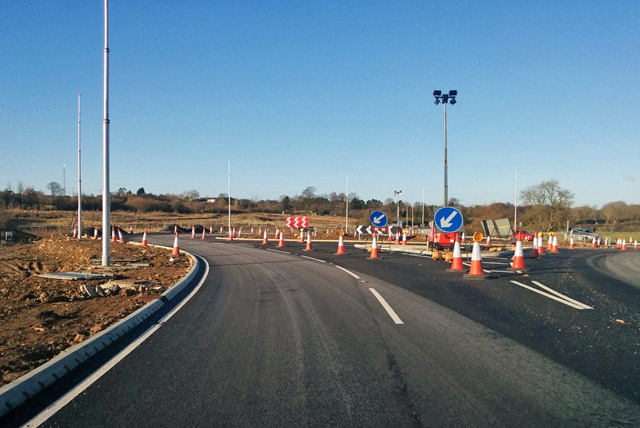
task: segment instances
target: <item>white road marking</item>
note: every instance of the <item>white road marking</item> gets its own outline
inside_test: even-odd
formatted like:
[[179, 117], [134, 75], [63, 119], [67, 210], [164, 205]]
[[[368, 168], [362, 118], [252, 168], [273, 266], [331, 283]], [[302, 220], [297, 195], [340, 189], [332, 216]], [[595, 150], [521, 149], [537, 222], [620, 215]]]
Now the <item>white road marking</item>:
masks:
[[301, 257], [312, 260], [317, 261], [322, 263], [326, 263], [326, 261], [324, 260], [318, 259], [313, 257], [302, 255], [301, 256]]
[[555, 296], [521, 283], [517, 281], [511, 280], [510, 282], [514, 284], [522, 287], [539, 294], [559, 302], [571, 307], [581, 310], [586, 309], [582, 306], [580, 306]]
[[533, 281], [531, 282], [535, 284], [547, 291], [559, 297], [575, 304], [583, 307], [583, 309], [593, 309], [593, 307], [591, 307], [585, 304], [575, 300], [554, 290], [549, 287], [548, 287], [537, 281]]
[[36, 427], [42, 424], [63, 408], [116, 365], [121, 361], [147, 339], [183, 307], [199, 290], [208, 276], [209, 270], [209, 264], [203, 259], [206, 265], [206, 269], [202, 279], [190, 294], [177, 306], [147, 330], [138, 338], [117, 354], [90, 376], [45, 409], [25, 424], [23, 427]]
[[404, 324], [402, 320], [400, 319], [396, 313], [381, 295], [373, 288], [368, 288], [377, 299], [395, 323], [396, 324]]
[[342, 267], [336, 265], [335, 267], [345, 272], [350, 275], [356, 279], [360, 279], [361, 278], [357, 275]]
[[268, 248], [267, 251], [270, 251], [279, 253], [288, 254], [292, 254], [289, 252], [280, 250], [272, 249]]
[[509, 263], [507, 262], [498, 262], [484, 261], [483, 259], [482, 263], [483, 265], [486, 264], [503, 265], [509, 265]]

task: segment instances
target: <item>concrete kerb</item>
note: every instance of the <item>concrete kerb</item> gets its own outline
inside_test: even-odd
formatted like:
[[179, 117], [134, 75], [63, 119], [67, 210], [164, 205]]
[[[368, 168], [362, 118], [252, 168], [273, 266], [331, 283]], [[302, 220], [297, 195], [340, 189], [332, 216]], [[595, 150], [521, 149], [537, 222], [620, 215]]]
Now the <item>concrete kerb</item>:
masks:
[[[51, 360], [14, 381], [0, 388], [0, 417], [2, 417], [64, 376], [141, 323], [165, 305], [164, 299], [169, 301], [189, 284], [198, 272], [200, 261], [191, 254], [181, 251], [193, 260], [190, 272], [176, 284], [162, 294], [163, 299], [157, 299], [147, 303], [147, 304], [110, 327], [85, 341], [67, 349]], [[169, 248], [163, 246], [156, 247]]]

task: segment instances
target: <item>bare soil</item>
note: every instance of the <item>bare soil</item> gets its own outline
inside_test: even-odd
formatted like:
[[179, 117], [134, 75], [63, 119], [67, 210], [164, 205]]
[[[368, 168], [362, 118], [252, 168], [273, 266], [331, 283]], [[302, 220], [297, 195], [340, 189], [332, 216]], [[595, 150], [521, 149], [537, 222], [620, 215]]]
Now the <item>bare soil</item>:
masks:
[[[172, 257], [168, 249], [153, 247], [143, 247], [139, 245], [111, 243], [111, 266], [103, 268], [100, 264], [102, 251], [101, 242], [88, 239], [44, 239], [33, 243], [0, 246], [0, 347], [0, 386], [16, 379], [54, 357], [69, 347], [83, 341], [133, 312], [148, 302], [155, 299], [186, 275], [191, 265], [191, 259], [183, 255]], [[103, 274], [106, 278], [97, 279], [67, 280], [43, 278], [39, 274], [71, 271]]]

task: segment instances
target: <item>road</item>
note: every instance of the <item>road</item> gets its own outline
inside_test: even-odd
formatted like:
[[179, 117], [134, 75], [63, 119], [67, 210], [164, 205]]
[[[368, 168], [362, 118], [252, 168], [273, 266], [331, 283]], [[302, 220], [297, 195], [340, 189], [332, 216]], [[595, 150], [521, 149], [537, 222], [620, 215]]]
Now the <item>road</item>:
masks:
[[[291, 243], [281, 251], [271, 245], [267, 251], [261, 245], [181, 239], [181, 248], [201, 254], [210, 264], [209, 276], [190, 301], [158, 330], [88, 388], [44, 422], [42, 426], [267, 426], [370, 426], [390, 427], [452, 426], [469, 427], [502, 426], [540, 427], [640, 426], [637, 384], [630, 386], [625, 376], [638, 379], [637, 359], [616, 366], [607, 353], [591, 372], [585, 366], [609, 345], [619, 349], [625, 358], [637, 348], [637, 288], [620, 286], [614, 294], [594, 284], [606, 277], [594, 270], [582, 277], [573, 268], [589, 258], [562, 254], [531, 261], [530, 277], [495, 271], [496, 279], [470, 282], [444, 270], [446, 265], [407, 255], [385, 255], [379, 260], [368, 260], [363, 252], [349, 248], [347, 256], [334, 256], [334, 244], [317, 244], [311, 253], [302, 252], [303, 244]], [[514, 284], [511, 280], [531, 284], [532, 278], [561, 290], [596, 309], [578, 310]], [[605, 320], [610, 339], [597, 337], [605, 327], [593, 328]], [[626, 370], [612, 380], [600, 378], [603, 374]], [[149, 240], [170, 244], [169, 236], [155, 236]], [[616, 324], [617, 316], [628, 316], [627, 324]]]

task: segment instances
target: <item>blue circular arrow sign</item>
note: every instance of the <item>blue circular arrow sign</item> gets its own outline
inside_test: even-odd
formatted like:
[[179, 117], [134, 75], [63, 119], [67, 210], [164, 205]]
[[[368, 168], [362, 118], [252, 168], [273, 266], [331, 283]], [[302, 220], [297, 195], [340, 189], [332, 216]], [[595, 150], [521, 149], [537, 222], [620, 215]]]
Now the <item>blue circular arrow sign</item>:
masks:
[[388, 220], [386, 214], [380, 211], [375, 211], [371, 213], [370, 218], [371, 222], [374, 227], [385, 227], [387, 224]]
[[447, 233], [459, 231], [463, 225], [463, 218], [461, 212], [457, 209], [453, 207], [442, 207], [436, 211], [434, 218], [434, 223], [436, 227], [439, 231]]

